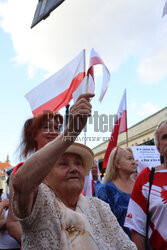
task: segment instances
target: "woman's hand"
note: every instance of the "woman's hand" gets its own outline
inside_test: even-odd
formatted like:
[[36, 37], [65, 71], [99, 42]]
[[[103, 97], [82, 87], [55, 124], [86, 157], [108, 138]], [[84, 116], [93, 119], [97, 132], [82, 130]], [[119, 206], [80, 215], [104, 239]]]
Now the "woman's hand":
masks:
[[85, 127], [87, 120], [88, 117], [91, 116], [91, 112], [92, 106], [90, 103], [90, 98], [94, 97], [94, 94], [86, 93], [88, 94], [83, 94], [79, 96], [79, 97], [72, 107], [70, 109], [70, 113], [69, 120], [67, 128], [67, 131], [68, 135], [66, 136], [78, 136], [84, 127]]
[[2, 207], [4, 209], [8, 209], [9, 205], [9, 200], [7, 199], [3, 199], [0, 203], [0, 207]]
[[9, 200], [7, 199], [3, 199], [0, 203], [0, 216], [1, 216], [4, 209], [8, 209], [9, 207]]

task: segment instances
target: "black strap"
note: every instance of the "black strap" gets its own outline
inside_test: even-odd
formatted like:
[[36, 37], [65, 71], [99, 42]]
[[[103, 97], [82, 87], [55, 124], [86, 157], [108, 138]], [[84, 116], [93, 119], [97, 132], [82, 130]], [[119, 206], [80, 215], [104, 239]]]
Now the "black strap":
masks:
[[147, 218], [146, 223], [146, 230], [145, 245], [145, 249], [147, 249], [148, 235], [148, 230], [150, 217], [149, 214], [149, 202], [151, 190], [152, 185], [154, 176], [155, 168], [152, 168], [151, 171], [149, 179], [149, 190], [147, 202], [147, 207], [146, 214]]

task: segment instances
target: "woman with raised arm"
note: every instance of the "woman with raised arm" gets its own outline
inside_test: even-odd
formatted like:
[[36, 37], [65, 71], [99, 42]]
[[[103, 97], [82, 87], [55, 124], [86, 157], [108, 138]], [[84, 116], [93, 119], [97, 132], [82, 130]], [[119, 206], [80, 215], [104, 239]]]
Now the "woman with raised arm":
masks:
[[[14, 175], [12, 182], [14, 193], [11, 205], [15, 216], [20, 221], [22, 228], [22, 250], [35, 249], [55, 249], [103, 249], [136, 249], [135, 245], [128, 238], [118, 224], [108, 205], [96, 198], [84, 197], [81, 193], [83, 188], [85, 175], [87, 175], [93, 163], [93, 154], [92, 150], [85, 146], [74, 142], [86, 124], [87, 118], [91, 113], [91, 105], [88, 99], [94, 96], [91, 94], [84, 94], [79, 97], [77, 101], [71, 108], [69, 122], [65, 130], [58, 136], [45, 146], [43, 144], [43, 133], [42, 128], [34, 137], [37, 143], [37, 151], [27, 160], [23, 164]], [[117, 234], [117, 239], [114, 235]]]

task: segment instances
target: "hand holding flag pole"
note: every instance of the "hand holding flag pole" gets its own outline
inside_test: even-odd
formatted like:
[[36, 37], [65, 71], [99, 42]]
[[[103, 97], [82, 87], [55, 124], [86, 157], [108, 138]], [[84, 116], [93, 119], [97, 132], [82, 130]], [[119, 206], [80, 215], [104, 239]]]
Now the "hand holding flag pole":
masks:
[[66, 128], [69, 132], [69, 136], [78, 136], [82, 130], [85, 126], [88, 118], [91, 114], [92, 105], [90, 103], [90, 98], [94, 97], [94, 94], [90, 93], [84, 93], [86, 94], [81, 94], [74, 104], [71, 106], [70, 111], [69, 120], [68, 124]]

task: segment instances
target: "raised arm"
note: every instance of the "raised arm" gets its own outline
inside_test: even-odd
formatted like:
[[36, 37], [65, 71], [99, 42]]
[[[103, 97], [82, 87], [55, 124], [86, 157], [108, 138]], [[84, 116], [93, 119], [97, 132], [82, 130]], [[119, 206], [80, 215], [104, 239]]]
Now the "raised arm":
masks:
[[34, 202], [36, 198], [38, 186], [45, 178], [51, 170], [59, 158], [65, 151], [75, 140], [82, 130], [86, 124], [88, 116], [92, 115], [91, 114], [91, 105], [89, 101], [94, 95], [92, 94], [82, 94], [78, 99], [75, 104], [71, 107], [70, 112], [69, 122], [64, 132], [51, 142], [41, 149], [35, 153], [27, 160], [25, 162], [21, 168], [17, 172], [14, 176], [13, 180], [14, 196], [14, 200], [17, 201], [18, 207], [17, 205], [18, 212], [21, 218], [23, 218], [30, 215]]

